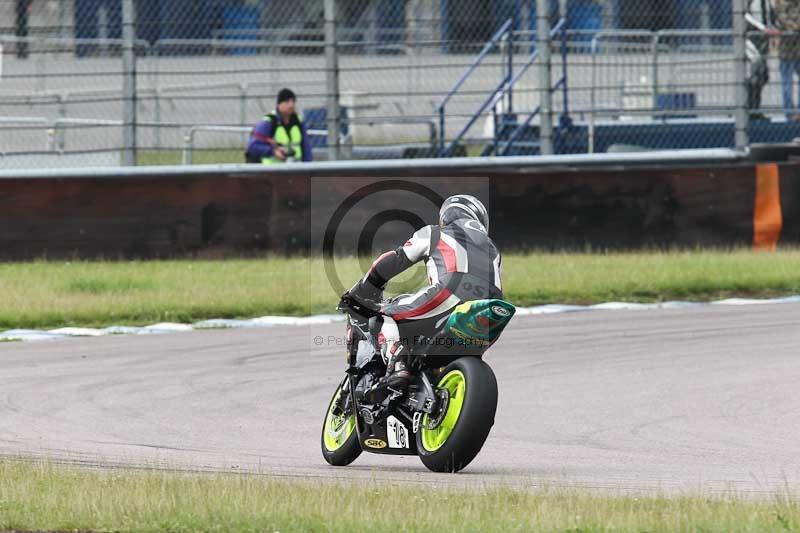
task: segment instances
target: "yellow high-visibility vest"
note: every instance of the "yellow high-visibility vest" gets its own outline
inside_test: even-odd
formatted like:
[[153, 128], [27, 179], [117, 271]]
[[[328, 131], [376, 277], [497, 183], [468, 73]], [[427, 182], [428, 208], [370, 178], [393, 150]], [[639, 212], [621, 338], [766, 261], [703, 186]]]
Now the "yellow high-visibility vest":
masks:
[[[277, 111], [263, 117], [265, 121], [269, 121], [275, 124], [273, 138], [277, 143], [285, 147], [295, 150], [294, 159], [301, 162], [303, 156], [302, 147], [302, 142], [303, 138], [301, 129], [302, 119], [301, 115], [293, 114], [288, 125], [284, 125], [277, 117]], [[262, 158], [262, 164], [271, 164], [284, 162], [273, 156]]]

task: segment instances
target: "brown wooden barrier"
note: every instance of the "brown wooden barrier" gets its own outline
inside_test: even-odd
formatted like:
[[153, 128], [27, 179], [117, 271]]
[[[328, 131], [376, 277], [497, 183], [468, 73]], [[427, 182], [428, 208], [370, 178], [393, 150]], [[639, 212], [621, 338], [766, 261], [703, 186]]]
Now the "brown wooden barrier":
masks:
[[[0, 257], [7, 259], [79, 257], [138, 258], [202, 255], [305, 252], [318, 245], [333, 211], [360, 188], [377, 181], [408, 182], [434, 189], [438, 195], [470, 191], [488, 202], [492, 216], [492, 234], [504, 249], [521, 248], [557, 249], [719, 246], [768, 245], [777, 238], [782, 243], [800, 243], [800, 164], [785, 161], [771, 170], [752, 160], [721, 161], [557, 166], [546, 167], [522, 164], [472, 165], [465, 160], [451, 166], [429, 163], [351, 168], [336, 165], [295, 167], [288, 171], [253, 168], [193, 169], [186, 174], [174, 169], [148, 169], [142, 175], [130, 172], [94, 171], [92, 176], [63, 173], [57, 176], [4, 175], [0, 180]], [[356, 210], [336, 228], [344, 243], [353, 243], [369, 222]], [[368, 245], [379, 250], [405, 240], [413, 221], [379, 233]], [[406, 200], [394, 200], [390, 189], [378, 205], [395, 212]], [[435, 222], [435, 207], [432, 203], [420, 211], [419, 220]]]

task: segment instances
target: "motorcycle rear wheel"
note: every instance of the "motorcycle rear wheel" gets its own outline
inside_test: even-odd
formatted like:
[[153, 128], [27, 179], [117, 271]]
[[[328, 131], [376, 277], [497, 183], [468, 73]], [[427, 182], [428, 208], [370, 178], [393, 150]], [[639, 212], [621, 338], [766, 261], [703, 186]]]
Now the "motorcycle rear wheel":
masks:
[[456, 472], [467, 466], [477, 455], [485, 442], [494, 423], [498, 395], [496, 378], [491, 368], [485, 362], [475, 357], [462, 357], [446, 367], [436, 385], [437, 389], [447, 390], [446, 412], [435, 418], [424, 415], [416, 436], [418, 453], [422, 462], [429, 469], [436, 472]]
[[321, 449], [324, 459], [333, 466], [345, 466], [353, 462], [362, 452], [357, 431], [355, 413], [348, 416], [334, 414], [334, 408], [341, 394], [349, 390], [349, 381], [346, 377], [337, 388], [332, 397], [327, 409], [323, 425], [321, 437]]

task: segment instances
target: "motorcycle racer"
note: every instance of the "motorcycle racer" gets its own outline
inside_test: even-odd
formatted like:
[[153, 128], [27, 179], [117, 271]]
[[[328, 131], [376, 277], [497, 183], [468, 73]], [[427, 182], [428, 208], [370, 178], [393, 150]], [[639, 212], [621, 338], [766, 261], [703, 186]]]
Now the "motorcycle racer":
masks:
[[[387, 367], [386, 374], [370, 393], [387, 389], [404, 390], [413, 376], [406, 364], [406, 355], [414, 343], [435, 331], [456, 306], [464, 302], [481, 299], [502, 298], [501, 269], [501, 254], [488, 234], [489, 216], [485, 206], [474, 196], [458, 194], [446, 199], [440, 209], [439, 224], [426, 226], [417, 231], [401, 246], [378, 257], [362, 279], [348, 292], [349, 296], [381, 314], [383, 318], [381, 330], [383, 359]], [[414, 293], [397, 296], [385, 302], [379, 301], [388, 281], [420, 261], [425, 261], [429, 285]]]

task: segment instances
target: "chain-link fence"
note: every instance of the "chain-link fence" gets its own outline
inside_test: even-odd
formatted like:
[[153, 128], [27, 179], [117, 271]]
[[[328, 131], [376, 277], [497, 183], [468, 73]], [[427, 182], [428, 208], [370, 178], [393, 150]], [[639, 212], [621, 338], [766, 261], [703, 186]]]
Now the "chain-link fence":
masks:
[[[791, 50], [800, 0], [298, 0], [291, 2], [267, 0], [0, 0], [0, 167], [120, 165], [130, 153], [138, 164], [243, 162], [252, 125], [274, 110], [277, 91], [288, 86], [297, 94], [315, 160], [328, 158], [329, 125], [340, 132], [338, 158], [386, 158], [455, 155], [499, 155], [713, 147], [733, 147], [747, 136], [751, 142], [786, 141], [800, 135], [789, 79], [800, 67]], [[335, 6], [336, 44], [325, 37], [325, 1]], [[340, 113], [330, 106], [337, 93]], [[327, 75], [338, 65], [337, 76]]]

